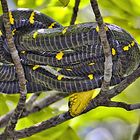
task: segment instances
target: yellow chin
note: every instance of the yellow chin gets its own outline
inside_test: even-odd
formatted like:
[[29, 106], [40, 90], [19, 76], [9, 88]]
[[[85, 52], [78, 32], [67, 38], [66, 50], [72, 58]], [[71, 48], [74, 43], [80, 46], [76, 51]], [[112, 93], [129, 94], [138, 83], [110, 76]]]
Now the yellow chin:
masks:
[[70, 115], [74, 117], [74, 116], [78, 116], [80, 114], [85, 110], [89, 103], [92, 98], [92, 97], [95, 92], [95, 90], [91, 90], [89, 91], [88, 91], [77, 93], [72, 94], [69, 99], [69, 109]]

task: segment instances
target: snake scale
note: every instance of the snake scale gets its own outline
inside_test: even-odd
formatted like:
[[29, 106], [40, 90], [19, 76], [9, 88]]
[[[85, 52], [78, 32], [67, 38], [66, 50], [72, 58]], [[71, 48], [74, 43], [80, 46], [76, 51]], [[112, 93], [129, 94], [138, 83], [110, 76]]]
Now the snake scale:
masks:
[[[102, 82], [104, 73], [104, 59], [105, 61], [103, 50], [98, 32], [98, 28], [97, 23], [85, 23], [64, 27], [57, 22], [51, 18], [43, 14], [33, 10], [27, 9], [17, 9], [9, 12], [10, 19], [11, 25], [11, 29], [14, 37], [14, 41], [20, 57], [24, 69], [27, 82], [27, 89], [29, 93], [41, 91], [45, 91], [53, 89], [64, 92], [69, 92], [73, 93], [86, 91], [101, 87]], [[138, 68], [140, 61], [140, 52], [137, 43], [131, 35], [123, 29], [115, 25], [110, 24], [106, 24], [106, 31], [108, 40], [111, 48], [113, 61], [113, 74], [110, 85], [115, 85], [122, 81], [127, 75], [131, 74], [134, 70]], [[5, 35], [5, 31], [3, 23], [2, 16], [0, 18], [0, 76], [0, 92], [10, 94], [19, 92], [18, 80], [14, 65], [8, 48], [6, 39]]]

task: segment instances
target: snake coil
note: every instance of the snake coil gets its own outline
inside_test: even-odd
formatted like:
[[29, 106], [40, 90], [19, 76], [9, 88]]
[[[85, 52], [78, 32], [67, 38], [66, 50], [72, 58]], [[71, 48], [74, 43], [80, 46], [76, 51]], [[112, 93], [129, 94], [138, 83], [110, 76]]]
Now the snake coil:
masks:
[[[27, 9], [17, 9], [10, 12], [11, 27], [12, 32], [14, 36], [14, 41], [20, 56], [22, 64], [24, 69], [27, 82], [27, 88], [28, 92], [33, 92], [44, 91], [48, 90], [53, 89], [64, 92], [78, 92], [85, 91], [97, 88], [100, 88], [103, 79], [104, 67], [104, 56], [103, 49], [101, 45], [100, 38], [98, 32], [98, 27], [96, 23], [86, 23], [80, 24], [64, 27], [49, 17], [36, 11], [31, 10]], [[137, 43], [132, 36], [123, 29], [115, 25], [110, 24], [106, 24], [106, 31], [108, 40], [111, 48], [113, 60], [113, 75], [111, 81], [111, 85], [115, 85], [122, 81], [125, 77], [133, 72], [139, 66], [140, 60], [140, 52]], [[13, 64], [7, 44], [2, 18], [2, 15], [0, 18], [0, 62], [1, 62], [0, 69], [0, 92], [7, 93], [18, 93], [19, 91], [18, 80], [14, 65]]]

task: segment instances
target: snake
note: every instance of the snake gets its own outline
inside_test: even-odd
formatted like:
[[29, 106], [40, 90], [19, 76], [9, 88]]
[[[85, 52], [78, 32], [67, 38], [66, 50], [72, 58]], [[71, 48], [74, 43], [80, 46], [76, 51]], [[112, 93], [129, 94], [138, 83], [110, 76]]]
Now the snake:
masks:
[[[9, 11], [9, 14], [14, 43], [18, 51], [25, 74], [27, 82], [27, 89], [28, 93], [31, 93], [41, 91], [45, 91], [54, 89], [63, 92], [68, 92], [73, 93], [86, 91], [98, 88], [100, 88], [103, 80], [104, 74], [104, 63], [105, 59], [103, 49], [100, 38], [99, 33], [99, 28], [96, 22], [92, 22], [84, 23], [68, 26], [63, 26], [48, 16], [37, 11], [29, 9], [18, 9]], [[140, 61], [140, 55], [139, 46], [135, 39], [126, 31], [117, 25], [111, 24], [106, 23], [106, 32], [112, 55], [113, 65], [112, 72], [112, 76], [110, 86], [113, 86], [121, 82], [125, 77], [129, 75], [135, 70], [139, 67]], [[1, 72], [0, 81], [0, 92], [4, 93], [9, 94], [19, 93], [18, 79], [14, 65], [8, 47], [2, 18], [4, 17], [0, 15], [0, 74]]]

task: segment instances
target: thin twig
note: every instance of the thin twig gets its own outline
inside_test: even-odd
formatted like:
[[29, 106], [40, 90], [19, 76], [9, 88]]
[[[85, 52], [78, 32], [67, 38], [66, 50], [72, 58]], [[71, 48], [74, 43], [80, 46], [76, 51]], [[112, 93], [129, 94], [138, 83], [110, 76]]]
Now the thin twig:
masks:
[[32, 108], [33, 103], [34, 103], [41, 93], [42, 92], [37, 92], [39, 93], [34, 93], [27, 101], [25, 107], [29, 108], [28, 109], [28, 111], [31, 107]]
[[140, 109], [140, 103], [136, 104], [129, 104], [122, 102], [109, 101], [107, 102], [103, 102], [102, 106], [103, 104], [103, 106], [112, 107], [118, 107], [123, 108], [128, 111], [139, 109]]
[[104, 25], [103, 21], [100, 11], [98, 7], [98, 4], [96, 0], [90, 0], [93, 11], [95, 15], [96, 20], [99, 27], [99, 33], [101, 41], [101, 45], [103, 48], [105, 57], [104, 70], [104, 80], [102, 84], [101, 89], [103, 91], [107, 91], [109, 88], [110, 82], [112, 75], [112, 64], [113, 66], [112, 60], [112, 56], [109, 44], [107, 38], [105, 28], [105, 23]]
[[[108, 91], [107, 92], [108, 94], [107, 95], [109, 99], [110, 99], [115, 96], [119, 94], [120, 93], [131, 84], [140, 77], [140, 66], [138, 69], [134, 71], [131, 75], [128, 76], [121, 82], [116, 86]], [[101, 94], [101, 97], [103, 94], [105, 93]]]
[[73, 9], [73, 13], [71, 18], [70, 25], [76, 24], [75, 23], [77, 17], [77, 15], [79, 8], [80, 0], [75, 0], [75, 4]]
[[[31, 96], [27, 102], [26, 101], [25, 107], [21, 115], [20, 114], [20, 119], [25, 111], [26, 112], [27, 112], [33, 108], [32, 106], [35, 101], [37, 98], [41, 93], [39, 92], [40, 93], [35, 93]], [[11, 111], [4, 115], [0, 117], [0, 128], [5, 127], [7, 124], [11, 116], [14, 112], [14, 110], [11, 110]]]
[[[35, 101], [30, 108], [28, 107], [27, 102], [24, 109], [20, 117], [21, 118], [25, 117], [31, 114], [39, 111], [46, 107], [47, 107], [52, 104], [64, 98], [69, 95], [71, 95], [67, 93], [63, 93], [57, 92], [57, 93], [48, 97], [47, 95], [45, 98], [44, 98], [38, 101]], [[5, 127], [7, 124], [10, 117], [14, 110], [11, 111], [4, 115], [0, 117], [0, 128]]]
[[8, 137], [14, 137], [13, 132], [19, 117], [20, 117], [21, 114], [25, 105], [27, 89], [26, 88], [26, 80], [24, 74], [24, 72], [22, 66], [20, 62], [20, 57], [19, 59], [18, 53], [16, 49], [15, 45], [13, 41], [13, 35], [12, 37], [11, 27], [9, 19], [9, 15], [7, 1], [5, 0], [1, 0], [2, 9], [4, 14], [3, 15], [3, 20], [6, 32], [7, 43], [9, 47], [10, 52], [14, 63], [15, 65], [16, 70], [19, 81], [20, 93], [20, 98], [17, 106], [14, 112], [11, 117], [9, 122], [5, 130], [5, 136]]
[[[28, 128], [26, 128], [22, 130], [14, 132], [14, 136], [15, 134], [17, 138], [23, 138], [28, 137], [32, 135], [42, 131], [58, 125], [70, 119], [72, 119], [72, 116], [68, 113], [70, 112], [66, 112], [64, 113], [51, 118], [50, 119], [37, 124]], [[104, 98], [100, 100], [99, 97], [98, 98], [92, 99], [92, 100], [88, 107], [87, 108], [82, 114], [86, 113], [91, 110], [99, 106], [104, 106], [119, 107], [129, 110], [140, 109], [140, 104], [134, 104], [130, 105], [129, 103], [129, 105], [125, 104], [124, 106], [123, 102], [121, 105], [120, 103], [107, 101], [108, 100]], [[2, 134], [1, 133], [0, 138], [4, 135]], [[120, 104], [119, 105], [119, 106], [116, 105]], [[105, 94], [104, 95], [105, 97]]]

